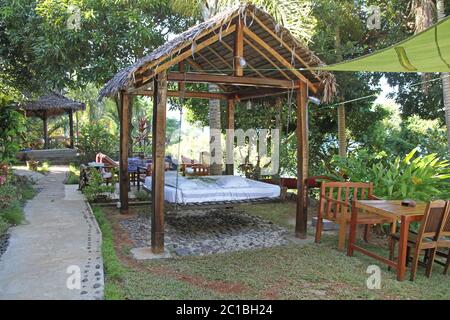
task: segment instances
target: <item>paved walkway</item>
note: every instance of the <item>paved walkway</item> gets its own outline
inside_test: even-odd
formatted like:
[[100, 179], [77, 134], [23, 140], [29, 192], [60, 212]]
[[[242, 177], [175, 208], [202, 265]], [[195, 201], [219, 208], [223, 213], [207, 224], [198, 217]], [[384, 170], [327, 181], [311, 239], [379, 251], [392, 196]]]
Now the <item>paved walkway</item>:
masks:
[[37, 183], [36, 187], [39, 192], [34, 199], [28, 202], [25, 208], [26, 223], [22, 225], [12, 228], [8, 249], [0, 258], [0, 299], [99, 299], [103, 297], [103, 265], [100, 251], [101, 243], [101, 236], [94, 218], [90, 212], [82, 194], [76, 191], [76, 186], [67, 186], [63, 184], [67, 167], [51, 167], [51, 173]]

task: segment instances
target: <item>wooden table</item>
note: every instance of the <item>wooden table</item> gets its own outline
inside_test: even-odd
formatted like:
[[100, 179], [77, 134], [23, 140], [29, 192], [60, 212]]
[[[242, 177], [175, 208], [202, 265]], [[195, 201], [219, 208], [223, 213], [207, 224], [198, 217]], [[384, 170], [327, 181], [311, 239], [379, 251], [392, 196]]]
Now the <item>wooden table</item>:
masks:
[[[407, 245], [410, 222], [421, 221], [426, 208], [426, 203], [419, 203], [414, 207], [410, 207], [402, 206], [400, 200], [357, 200], [353, 202], [351, 219], [350, 224], [350, 232], [347, 256], [353, 256], [354, 249], [355, 250], [378, 260], [396, 269], [397, 271], [397, 281], [403, 281], [406, 273]], [[400, 221], [400, 237], [397, 261], [393, 261], [378, 255], [363, 248], [358, 246], [355, 244], [356, 234], [356, 227], [357, 215], [359, 210], [363, 210], [367, 212], [380, 215]]]

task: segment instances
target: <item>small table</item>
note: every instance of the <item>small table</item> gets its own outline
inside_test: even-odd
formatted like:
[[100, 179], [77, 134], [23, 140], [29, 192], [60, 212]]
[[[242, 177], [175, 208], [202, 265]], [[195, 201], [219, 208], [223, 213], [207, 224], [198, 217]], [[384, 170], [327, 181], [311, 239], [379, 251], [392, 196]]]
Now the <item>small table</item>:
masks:
[[[419, 203], [414, 207], [401, 206], [401, 200], [357, 200], [353, 202], [351, 219], [350, 224], [350, 231], [347, 255], [352, 257], [355, 250], [378, 260], [396, 269], [397, 271], [397, 281], [403, 281], [406, 273], [407, 245], [410, 222], [421, 221], [426, 208], [426, 203]], [[400, 220], [401, 224], [400, 229], [400, 237], [397, 261], [393, 261], [378, 255], [363, 248], [355, 244], [356, 234], [356, 227], [357, 215], [359, 210], [363, 210], [367, 212], [384, 216], [393, 219]]]

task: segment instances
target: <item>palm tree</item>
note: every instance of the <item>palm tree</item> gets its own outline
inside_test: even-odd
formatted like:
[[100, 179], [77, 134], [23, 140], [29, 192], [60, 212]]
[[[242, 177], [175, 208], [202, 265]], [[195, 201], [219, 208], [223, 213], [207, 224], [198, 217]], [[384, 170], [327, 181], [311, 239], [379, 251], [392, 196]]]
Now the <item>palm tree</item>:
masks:
[[[445, 120], [447, 131], [448, 151], [450, 155], [450, 82], [449, 73], [442, 73], [441, 75], [443, 90], [444, 109], [445, 113]], [[444, 0], [437, 0], [436, 6], [437, 8], [437, 15], [439, 21], [445, 18], [445, 13]]]
[[[255, 0], [251, 3], [264, 7], [278, 22], [283, 24], [287, 28], [296, 36], [306, 42], [310, 41], [315, 23], [311, 13], [311, 4], [310, 0]], [[187, 16], [200, 16], [204, 21], [226, 8], [240, 3], [243, 1], [231, 0], [172, 0], [172, 6], [176, 11]], [[220, 100], [209, 100], [209, 121], [210, 129], [221, 130], [221, 123]], [[214, 138], [211, 134], [210, 141], [210, 148], [211, 158], [214, 154], [216, 159], [221, 157], [222, 153], [220, 140], [214, 142]], [[222, 163], [211, 163], [210, 168], [211, 175], [222, 175]], [[209, 85], [209, 91], [217, 91], [217, 85]]]

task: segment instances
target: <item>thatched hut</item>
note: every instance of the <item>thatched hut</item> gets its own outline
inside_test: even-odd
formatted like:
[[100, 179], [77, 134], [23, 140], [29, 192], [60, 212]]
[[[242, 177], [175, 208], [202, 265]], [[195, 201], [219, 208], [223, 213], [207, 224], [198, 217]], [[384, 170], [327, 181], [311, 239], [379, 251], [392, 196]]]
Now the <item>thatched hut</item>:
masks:
[[[326, 71], [320, 71], [316, 68], [324, 64], [304, 43], [295, 37], [264, 10], [251, 4], [246, 4], [231, 8], [189, 29], [117, 73], [100, 91], [100, 98], [113, 97], [120, 101], [120, 203], [122, 213], [128, 213], [128, 136], [131, 102], [134, 95], [153, 96], [153, 125], [152, 218], [152, 252], [161, 253], [164, 248], [164, 163], [167, 97], [179, 97], [226, 100], [228, 109], [227, 124], [230, 133], [234, 130], [234, 106], [236, 101], [265, 98], [284, 94], [291, 92], [296, 95], [297, 109], [297, 133], [298, 187], [296, 233], [298, 237], [306, 237], [306, 189], [303, 184], [308, 175], [307, 105], [309, 95], [320, 96], [322, 100], [329, 101], [335, 91], [335, 77]], [[186, 90], [186, 83], [203, 83], [216, 84], [220, 90], [212, 92]], [[168, 90], [168, 82], [178, 83], [178, 90]], [[232, 161], [226, 165], [226, 174], [232, 174], [233, 166]], [[227, 155], [233, 154], [233, 143], [227, 143]]]
[[26, 116], [37, 117], [43, 119], [44, 129], [43, 135], [44, 137], [44, 149], [48, 149], [49, 145], [48, 132], [48, 118], [53, 117], [60, 116], [68, 113], [69, 118], [70, 134], [70, 147], [74, 149], [74, 128], [73, 113], [80, 110], [85, 110], [85, 104], [77, 101], [74, 101], [56, 92], [53, 91], [35, 100], [26, 102], [19, 105], [18, 108], [24, 111]]

